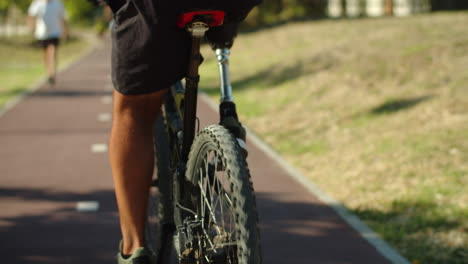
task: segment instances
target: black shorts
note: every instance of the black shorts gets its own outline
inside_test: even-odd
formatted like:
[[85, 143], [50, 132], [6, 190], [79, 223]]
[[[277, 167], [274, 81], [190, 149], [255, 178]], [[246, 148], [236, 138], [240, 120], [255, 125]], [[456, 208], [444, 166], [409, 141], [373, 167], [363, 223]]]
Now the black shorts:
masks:
[[112, 78], [115, 89], [121, 93], [127, 95], [131, 95], [144, 94], [154, 92], [167, 88], [172, 84], [185, 76], [189, 59], [190, 37], [185, 31], [175, 28], [176, 21], [174, 21], [174, 27], [164, 26], [157, 20], [154, 12], [153, 1], [149, 0], [138, 0], [140, 1], [127, 0], [125, 4], [115, 13], [115, 22], [112, 29]]
[[61, 43], [60, 42], [59, 38], [50, 38], [43, 40], [39, 40], [39, 46], [43, 48], [47, 48], [50, 45], [57, 46]]
[[[176, 27], [177, 18], [185, 9], [178, 2], [168, 1], [140, 0], [120, 0], [121, 6], [111, 6], [114, 12], [114, 18], [115, 22], [112, 28], [112, 78], [115, 89], [124, 95], [134, 95], [150, 93], [168, 88], [175, 82], [185, 77], [188, 66], [191, 41], [189, 34], [185, 31]], [[191, 3], [192, 0], [186, 2]], [[255, 2], [259, 0], [251, 0]]]

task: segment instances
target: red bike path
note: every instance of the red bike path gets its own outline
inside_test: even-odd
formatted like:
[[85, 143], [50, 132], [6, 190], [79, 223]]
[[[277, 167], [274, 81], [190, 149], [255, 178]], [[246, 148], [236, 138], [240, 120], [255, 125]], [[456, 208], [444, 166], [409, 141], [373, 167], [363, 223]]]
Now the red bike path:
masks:
[[[112, 180], [106, 149], [110, 127], [109, 115], [111, 111], [110, 48], [107, 42], [59, 74], [57, 86], [53, 87], [46, 85], [25, 97], [22, 101], [0, 117], [0, 252], [2, 263], [27, 264], [45, 263], [49, 264], [62, 263], [100, 264], [115, 263], [115, 255], [120, 235]], [[323, 263], [335, 264], [354, 263], [391, 263], [331, 209], [290, 176], [287, 171], [254, 144], [249, 144], [249, 163], [257, 197], [265, 264], [293, 263], [298, 264]], [[201, 99], [199, 105], [199, 115], [203, 123], [216, 123], [217, 113]], [[81, 203], [91, 200], [95, 203]], [[92, 208], [99, 203], [99, 209]]]

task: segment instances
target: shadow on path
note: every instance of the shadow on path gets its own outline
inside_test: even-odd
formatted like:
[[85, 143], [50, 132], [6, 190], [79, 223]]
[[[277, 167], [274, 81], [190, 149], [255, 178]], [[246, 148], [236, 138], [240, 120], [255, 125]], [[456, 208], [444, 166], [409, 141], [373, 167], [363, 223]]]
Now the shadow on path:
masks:
[[[39, 263], [92, 263], [115, 264], [113, 257], [120, 237], [118, 224], [117, 209], [115, 205], [114, 193], [110, 190], [99, 191], [87, 193], [59, 192], [41, 189], [14, 189], [0, 188], [0, 203], [6, 203], [10, 199], [22, 201], [21, 208], [30, 207], [32, 212], [38, 212], [33, 208], [39, 204], [47, 204], [52, 210], [41, 210], [43, 214], [29, 214], [19, 213], [14, 217], [5, 217], [0, 215], [0, 240], [2, 263], [28, 264]], [[76, 212], [75, 203], [79, 201], [91, 201], [99, 201], [100, 206], [98, 212]]]
[[[41, 214], [25, 215], [19, 214], [13, 217], [5, 217], [0, 215], [0, 252], [5, 263], [26, 264], [76, 263], [99, 264], [115, 263], [114, 256], [116, 252], [116, 246], [120, 238], [117, 214], [113, 190], [107, 190], [87, 193], [61, 192], [40, 189], [0, 188], [0, 203], [4, 203], [11, 199], [20, 200], [33, 206], [38, 202], [61, 204], [55, 209]], [[273, 193], [258, 193], [257, 200], [261, 221], [262, 245], [265, 257], [265, 263], [272, 264], [288, 263], [303, 264], [310, 264], [311, 250], [318, 263], [354, 263], [350, 260], [345, 262], [347, 256], [352, 256], [357, 253], [354, 245], [350, 245], [345, 248], [341, 248], [335, 243], [336, 235], [347, 231], [345, 226], [334, 224], [335, 219], [324, 211], [331, 210], [324, 205], [295, 202], [286, 202], [275, 199], [278, 195]], [[74, 206], [64, 206], [62, 202], [69, 202], [73, 204], [77, 201], [85, 201], [91, 200], [100, 202], [100, 208], [98, 212], [76, 212]], [[341, 254], [329, 254], [333, 252], [338, 252]], [[363, 252], [364, 256], [369, 252]]]
[[[13, 200], [19, 200], [31, 207], [38, 203], [49, 203], [57, 205], [55, 209], [39, 214], [19, 214], [13, 217], [0, 216], [0, 252], [5, 263], [25, 264], [76, 263], [115, 263], [114, 258], [117, 243], [120, 239], [117, 210], [113, 190], [105, 190], [85, 193], [71, 192], [60, 192], [44, 189], [0, 188], [0, 204]], [[272, 264], [288, 263], [301, 264], [310, 264], [310, 255], [314, 256], [315, 263], [357, 263], [351, 258], [357, 254], [365, 255], [370, 252], [359, 252], [359, 243], [344, 246], [336, 242], [337, 236], [345, 233], [349, 234], [349, 230], [346, 226], [338, 224], [335, 216], [328, 213], [329, 208], [321, 204], [282, 201], [275, 197], [287, 197], [291, 194], [281, 193], [257, 193], [257, 198], [265, 263]], [[441, 218], [429, 213], [438, 205], [431, 203], [420, 203], [407, 201], [395, 203], [393, 210], [386, 212], [375, 210], [359, 210], [352, 212], [370, 222], [388, 223], [385, 225], [400, 225], [403, 236], [395, 234], [384, 234], [384, 238], [392, 240], [398, 237], [405, 237], [415, 244], [421, 244], [431, 240], [430, 236], [424, 234], [421, 223], [437, 231], [443, 231], [454, 226], [460, 226], [460, 222]], [[76, 212], [74, 205], [76, 201], [97, 201], [101, 204], [98, 212]], [[453, 259], [451, 263], [461, 263], [468, 253], [468, 248], [443, 245], [439, 250], [455, 251], [459, 259]], [[421, 256], [414, 256], [418, 259], [432, 262], [428, 254], [425, 258]], [[407, 216], [410, 210], [414, 215]], [[438, 246], [432, 242], [431, 247]], [[413, 218], [404, 221], [405, 217]]]

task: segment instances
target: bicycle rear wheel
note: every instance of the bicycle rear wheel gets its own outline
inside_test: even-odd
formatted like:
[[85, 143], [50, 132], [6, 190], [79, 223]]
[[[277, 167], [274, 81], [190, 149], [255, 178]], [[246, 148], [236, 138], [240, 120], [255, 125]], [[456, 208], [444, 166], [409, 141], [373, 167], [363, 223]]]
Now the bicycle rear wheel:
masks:
[[187, 167], [186, 176], [196, 191], [192, 195], [190, 199], [193, 209], [201, 223], [201, 228], [196, 235], [198, 244], [184, 251], [196, 263], [225, 263], [248, 264], [258, 264], [262, 263], [255, 198], [247, 164], [234, 137], [224, 127], [217, 125], [212, 125], [201, 131], [196, 138], [192, 146]]

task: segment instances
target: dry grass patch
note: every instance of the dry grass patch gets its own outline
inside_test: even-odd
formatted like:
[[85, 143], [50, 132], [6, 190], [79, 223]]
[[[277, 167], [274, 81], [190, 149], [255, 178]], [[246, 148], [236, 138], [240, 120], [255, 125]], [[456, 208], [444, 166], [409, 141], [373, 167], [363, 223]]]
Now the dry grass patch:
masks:
[[[235, 96], [242, 119], [288, 160], [312, 180], [358, 215], [409, 259], [427, 263], [466, 263], [468, 256], [468, 132], [468, 35], [466, 31], [468, 12], [434, 14], [404, 18], [366, 19], [293, 23], [241, 36], [232, 52], [232, 72]], [[215, 59], [208, 55], [202, 79], [207, 92], [215, 96], [218, 92]]]

